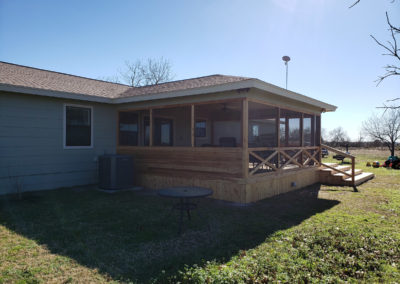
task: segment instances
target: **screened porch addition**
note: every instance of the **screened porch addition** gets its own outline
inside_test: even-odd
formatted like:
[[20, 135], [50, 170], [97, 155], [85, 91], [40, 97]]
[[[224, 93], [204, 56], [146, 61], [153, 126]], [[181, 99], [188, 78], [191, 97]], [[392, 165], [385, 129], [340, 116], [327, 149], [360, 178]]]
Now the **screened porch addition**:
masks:
[[248, 178], [266, 175], [270, 173], [317, 166], [320, 160], [320, 115], [296, 111], [269, 105], [263, 102], [244, 98], [213, 102], [206, 102], [175, 106], [162, 106], [144, 109], [126, 110], [120, 110], [118, 116], [118, 152], [135, 156], [138, 171], [150, 171], [154, 173], [190, 175], [204, 175], [215, 178]]

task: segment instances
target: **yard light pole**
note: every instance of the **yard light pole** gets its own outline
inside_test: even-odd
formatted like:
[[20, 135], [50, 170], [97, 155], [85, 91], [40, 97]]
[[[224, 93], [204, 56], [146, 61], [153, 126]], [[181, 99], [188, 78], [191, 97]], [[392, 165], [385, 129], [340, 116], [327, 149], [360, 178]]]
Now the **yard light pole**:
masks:
[[288, 56], [283, 56], [282, 59], [285, 63], [286, 69], [286, 88], [287, 90], [288, 80], [288, 62], [290, 61], [290, 57]]

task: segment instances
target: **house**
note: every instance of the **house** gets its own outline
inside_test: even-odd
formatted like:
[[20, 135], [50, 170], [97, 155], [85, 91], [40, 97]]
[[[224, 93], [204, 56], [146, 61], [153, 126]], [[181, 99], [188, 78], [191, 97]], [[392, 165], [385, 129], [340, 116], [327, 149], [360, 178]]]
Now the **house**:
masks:
[[208, 187], [214, 190], [214, 198], [243, 203], [252, 202], [274, 195], [320, 182], [321, 150], [320, 140], [321, 126], [321, 113], [336, 110], [335, 106], [289, 91], [254, 78], [214, 75], [135, 88], [124, 85], [8, 63], [0, 61], [0, 194], [11, 193], [18, 188], [27, 191], [58, 188], [97, 183], [98, 155], [116, 153], [133, 155], [137, 174], [136, 184], [155, 189], [168, 186], [193, 185]]

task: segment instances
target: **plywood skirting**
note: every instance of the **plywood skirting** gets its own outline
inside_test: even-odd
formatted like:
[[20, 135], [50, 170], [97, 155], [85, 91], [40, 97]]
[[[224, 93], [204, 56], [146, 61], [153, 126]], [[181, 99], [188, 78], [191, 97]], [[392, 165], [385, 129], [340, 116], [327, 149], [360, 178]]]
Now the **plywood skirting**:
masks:
[[211, 198], [233, 202], [246, 203], [246, 185], [238, 182], [225, 180], [221, 180], [198, 178], [193, 178], [165, 175], [151, 174], [145, 173], [140, 175], [137, 179], [137, 184], [141, 186], [155, 190], [168, 187], [181, 186], [195, 186], [209, 188], [213, 190], [214, 192]]
[[[151, 173], [141, 173], [136, 180], [138, 185], [153, 189], [158, 189], [176, 186], [197, 186], [210, 188], [215, 192], [211, 197], [216, 199], [240, 203], [249, 203], [258, 201], [263, 199], [311, 185], [319, 181], [319, 172], [318, 168], [304, 169], [306, 170], [288, 172], [281, 175], [272, 175], [256, 182], [250, 182], [250, 179], [240, 179], [232, 180], [216, 179], [212, 177], [208, 177], [194, 174], [191, 178], [187, 175], [183, 176], [167, 174], [161, 172]], [[292, 182], [296, 182], [296, 186], [292, 186]]]
[[[297, 171], [293, 171], [285, 173], [281, 175], [274, 175], [268, 176], [255, 182], [248, 182], [246, 185], [246, 203], [256, 202], [256, 201], [260, 200], [277, 195], [285, 193], [308, 186], [319, 182], [319, 170], [316, 166], [315, 168], [304, 169]], [[293, 182], [296, 185], [292, 185]]]

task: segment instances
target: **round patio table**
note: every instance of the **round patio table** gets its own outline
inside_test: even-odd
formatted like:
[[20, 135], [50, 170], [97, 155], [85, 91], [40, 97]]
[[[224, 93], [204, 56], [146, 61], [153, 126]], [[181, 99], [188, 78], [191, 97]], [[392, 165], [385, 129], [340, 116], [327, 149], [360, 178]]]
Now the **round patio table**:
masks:
[[190, 199], [199, 198], [203, 198], [211, 195], [214, 193], [211, 189], [199, 187], [169, 187], [171, 188], [166, 188], [158, 190], [158, 195], [169, 198], [175, 198], [179, 199], [179, 203], [174, 204], [172, 208], [180, 211], [179, 234], [182, 232], [183, 221], [183, 217], [185, 210], [187, 213], [188, 219], [191, 220], [190, 210], [193, 210], [197, 208], [197, 204], [189, 201]]

